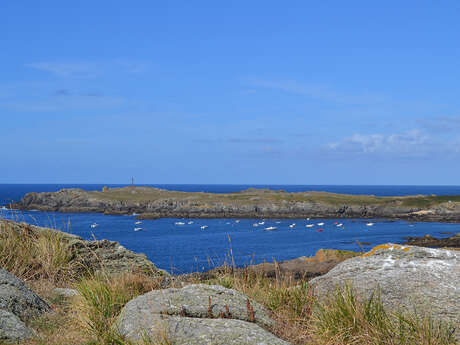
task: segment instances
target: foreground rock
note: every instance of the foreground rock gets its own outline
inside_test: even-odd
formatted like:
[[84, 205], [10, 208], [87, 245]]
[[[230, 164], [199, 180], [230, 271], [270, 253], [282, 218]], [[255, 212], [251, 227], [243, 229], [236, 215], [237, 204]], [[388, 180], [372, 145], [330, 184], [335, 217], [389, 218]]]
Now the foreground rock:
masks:
[[203, 193], [171, 191], [148, 187], [132, 186], [123, 188], [105, 188], [101, 191], [86, 191], [79, 189], [66, 189], [50, 193], [29, 193], [11, 207], [21, 209], [35, 209], [45, 211], [76, 212], [97, 212], [109, 214], [141, 214], [140, 218], [150, 218], [155, 219], [160, 217], [187, 218], [299, 218], [305, 217], [320, 218], [385, 218], [434, 221], [460, 221], [460, 196], [444, 196], [426, 195], [394, 197], [378, 197], [371, 195], [351, 195], [309, 191], [296, 193], [251, 188], [237, 193]]
[[82, 271], [93, 271], [103, 270], [109, 274], [118, 274], [124, 272], [142, 272], [148, 275], [155, 276], [165, 276], [170, 275], [166, 272], [159, 269], [143, 254], [137, 254], [127, 249], [115, 241], [101, 240], [87, 241], [78, 236], [47, 228], [34, 226], [29, 224], [0, 219], [0, 225], [4, 224], [6, 229], [20, 233], [29, 236], [45, 232], [49, 233], [52, 232], [68, 245], [69, 250], [72, 254], [72, 259], [79, 264], [75, 266]]
[[13, 342], [27, 338], [35, 333], [25, 325], [27, 321], [51, 310], [48, 304], [26, 286], [24, 282], [12, 274], [1, 268], [0, 269], [0, 340], [13, 341]]
[[344, 261], [323, 276], [317, 277], [310, 282], [315, 292], [320, 298], [326, 297], [334, 292], [337, 286], [343, 287], [346, 282], [350, 282], [357, 293], [363, 297], [368, 297], [376, 288], [380, 288], [381, 296], [384, 305], [391, 309], [413, 310], [414, 305], [418, 311], [430, 311], [434, 317], [456, 324], [458, 331], [460, 323], [460, 252], [448, 250], [386, 244], [378, 246], [362, 256]]
[[164, 335], [174, 343], [185, 345], [287, 345], [288, 343], [278, 338], [263, 328], [271, 327], [273, 323], [269, 316], [269, 312], [262, 306], [237, 291], [216, 286], [198, 284], [187, 286], [181, 289], [172, 289], [156, 290], [136, 298], [126, 304], [116, 322], [116, 326], [122, 335], [133, 340], [139, 340], [145, 335], [154, 339], [159, 336]]
[[0, 342], [4, 341], [7, 342], [16, 342], [30, 338], [35, 334], [33, 330], [27, 327], [25, 323], [19, 319], [16, 315], [8, 311], [0, 309]]
[[9, 311], [14, 314], [22, 320], [25, 321], [38, 316], [45, 312], [50, 311], [50, 308], [47, 303], [26, 286], [24, 282], [12, 274], [1, 268], [0, 269], [0, 309]]

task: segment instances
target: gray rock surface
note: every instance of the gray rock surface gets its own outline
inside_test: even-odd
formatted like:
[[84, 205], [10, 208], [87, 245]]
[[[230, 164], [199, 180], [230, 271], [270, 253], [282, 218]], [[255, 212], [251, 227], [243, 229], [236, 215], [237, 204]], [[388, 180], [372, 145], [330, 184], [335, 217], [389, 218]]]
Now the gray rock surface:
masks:
[[383, 303], [389, 308], [395, 310], [399, 308], [412, 310], [415, 305], [418, 311], [424, 310], [429, 311], [437, 318], [452, 322], [459, 330], [460, 322], [460, 252], [450, 250], [426, 248], [393, 244], [384, 244], [376, 247], [362, 256], [349, 259], [339, 264], [326, 274], [309, 281], [315, 292], [320, 298], [329, 295], [334, 292], [337, 286], [343, 286], [346, 282], [350, 282], [357, 293], [363, 297], [369, 296], [379, 286]]
[[10, 312], [5, 310], [0, 310], [0, 341], [17, 342], [31, 337], [35, 334], [34, 331], [27, 327], [24, 322], [20, 320], [17, 316]]
[[26, 321], [43, 313], [51, 310], [48, 304], [26, 286], [24, 282], [12, 274], [1, 268], [0, 269], [0, 309], [9, 311], [23, 321]]
[[54, 290], [53, 288], [53, 293], [60, 296], [68, 298], [79, 295], [79, 293], [77, 290], [69, 288], [55, 288]]
[[14, 342], [28, 338], [34, 335], [34, 331], [26, 326], [25, 322], [31, 319], [51, 310], [48, 304], [26, 286], [24, 282], [12, 274], [1, 268], [0, 269], [0, 340]]
[[[262, 305], [250, 300], [250, 306], [253, 310], [253, 322], [248, 322], [252, 318], [247, 305], [248, 298], [239, 292], [219, 286], [197, 284], [187, 286], [181, 289], [173, 289], [155, 290], [134, 299], [126, 304], [116, 322], [116, 326], [122, 335], [134, 340], [141, 339], [144, 334], [154, 338], [162, 333], [166, 333], [171, 341], [178, 344], [189, 345], [275, 345], [288, 344], [261, 327], [269, 327], [273, 324], [268, 312]], [[208, 304], [211, 297], [211, 305]]]

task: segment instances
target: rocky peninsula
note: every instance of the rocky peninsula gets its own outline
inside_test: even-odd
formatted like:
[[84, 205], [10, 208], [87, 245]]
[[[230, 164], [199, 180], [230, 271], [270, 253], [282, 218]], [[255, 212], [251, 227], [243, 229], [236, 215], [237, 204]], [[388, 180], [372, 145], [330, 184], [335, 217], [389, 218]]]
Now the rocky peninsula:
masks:
[[130, 186], [122, 188], [104, 188], [100, 191], [86, 191], [79, 189], [63, 189], [57, 192], [39, 193], [28, 193], [19, 201], [9, 206], [16, 209], [67, 212], [95, 212], [109, 214], [129, 214], [136, 213], [141, 219], [153, 219], [165, 217], [184, 218], [350, 218], [373, 218], [402, 219], [414, 221], [460, 222], [460, 195], [450, 196], [423, 195], [409, 196], [379, 197], [371, 195], [351, 195], [309, 191], [293, 193], [254, 188], [234, 193], [215, 193], [170, 191], [150, 187]]

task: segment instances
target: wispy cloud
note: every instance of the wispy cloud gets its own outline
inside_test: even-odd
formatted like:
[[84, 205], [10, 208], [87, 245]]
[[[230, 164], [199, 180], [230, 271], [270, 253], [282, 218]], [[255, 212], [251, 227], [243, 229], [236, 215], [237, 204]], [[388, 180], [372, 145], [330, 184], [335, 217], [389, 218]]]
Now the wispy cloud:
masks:
[[99, 68], [97, 63], [83, 62], [36, 62], [25, 65], [28, 67], [39, 70], [51, 73], [59, 77], [86, 78], [94, 77], [98, 74]]
[[354, 104], [361, 104], [378, 103], [384, 101], [384, 96], [369, 92], [362, 92], [354, 93], [339, 91], [327, 85], [308, 83], [303, 83], [292, 80], [277, 80], [255, 79], [251, 79], [247, 82], [253, 87], [278, 90], [284, 92], [306, 96], [311, 98], [335, 102], [337, 103]]
[[26, 64], [27, 67], [46, 72], [48, 72], [58, 77], [65, 78], [73, 78], [80, 79], [93, 78], [101, 75], [107, 72], [112, 71], [133, 74], [141, 73], [147, 70], [151, 63], [144, 61], [133, 61], [117, 59], [119, 60], [97, 61], [43, 61]]
[[460, 116], [439, 116], [434, 118], [423, 118], [418, 120], [419, 124], [423, 127], [430, 131], [435, 132], [439, 132], [454, 131], [460, 129]]
[[283, 141], [282, 140], [275, 138], [230, 138], [226, 140], [226, 142], [231, 143], [239, 144], [240, 143], [258, 143], [267, 144], [280, 143]]
[[202, 138], [198, 139], [194, 139], [193, 142], [198, 143], [219, 143], [242, 144], [273, 144], [282, 143], [283, 141], [279, 139], [275, 138], [213, 138], [215, 139], [207, 138]]
[[58, 89], [57, 91], [56, 89], [55, 95], [58, 96], [70, 96], [72, 93], [71, 94], [70, 90], [66, 89]]

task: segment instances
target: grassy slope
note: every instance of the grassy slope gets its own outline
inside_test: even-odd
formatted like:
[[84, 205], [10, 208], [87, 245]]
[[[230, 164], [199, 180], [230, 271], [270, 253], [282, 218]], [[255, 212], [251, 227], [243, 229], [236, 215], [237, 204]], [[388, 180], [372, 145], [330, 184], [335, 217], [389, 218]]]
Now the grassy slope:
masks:
[[187, 200], [199, 203], [230, 203], [251, 204], [265, 202], [278, 203], [284, 200], [290, 202], [308, 202], [332, 205], [380, 205], [423, 208], [430, 208], [450, 201], [454, 204], [460, 203], [460, 195], [446, 196], [425, 195], [394, 197], [378, 197], [371, 195], [353, 195], [322, 192], [306, 192], [290, 193], [282, 191], [274, 191], [258, 189], [250, 189], [246, 191], [234, 193], [222, 194], [187, 192], [169, 191], [146, 187], [127, 187], [123, 188], [114, 188], [104, 192], [98, 191], [87, 192], [89, 196], [103, 200], [114, 200], [136, 202], [143, 202], [151, 200], [166, 199]]

